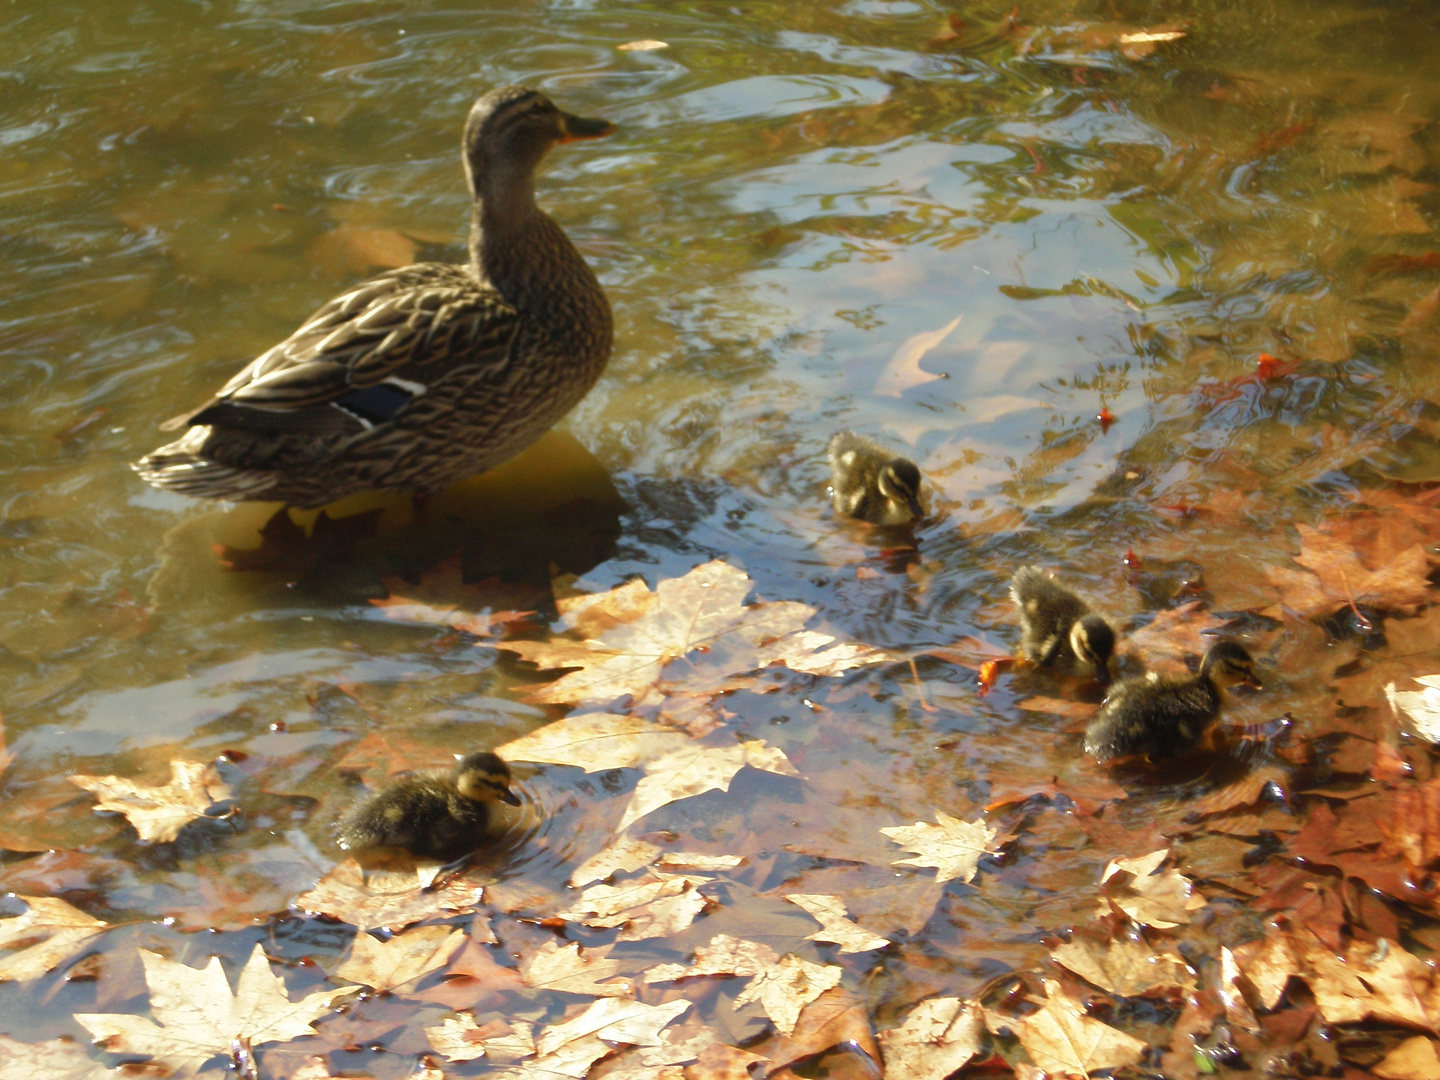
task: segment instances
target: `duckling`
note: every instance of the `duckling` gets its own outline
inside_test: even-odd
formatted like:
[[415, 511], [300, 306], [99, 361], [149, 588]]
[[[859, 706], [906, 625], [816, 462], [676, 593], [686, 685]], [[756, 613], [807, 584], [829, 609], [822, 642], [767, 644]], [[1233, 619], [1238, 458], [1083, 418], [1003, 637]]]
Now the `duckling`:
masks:
[[343, 817], [336, 832], [340, 847], [351, 850], [382, 846], [402, 847], [419, 856], [450, 858], [504, 832], [504, 816], [495, 803], [520, 806], [520, 799], [510, 790], [511, 774], [505, 762], [491, 751], [473, 753], [459, 760], [449, 775], [435, 772], [419, 773], [400, 778], [387, 787], [370, 795]]
[[1084, 749], [1102, 762], [1122, 755], [1145, 754], [1154, 757], [1169, 757], [1190, 749], [1219, 714], [1222, 702], [1222, 688], [1242, 683], [1258, 686], [1250, 654], [1240, 645], [1231, 641], [1219, 641], [1206, 651], [1197, 674], [1181, 678], [1159, 676], [1155, 673], [1123, 681], [1113, 686], [1086, 730]]
[[925, 516], [918, 497], [922, 476], [916, 464], [907, 458], [896, 456], [878, 443], [848, 431], [840, 431], [832, 437], [826, 450], [831, 469], [831, 502], [837, 514], [882, 526], [904, 525]]
[[1108, 675], [1108, 665], [1114, 650], [1115, 634], [1110, 625], [1091, 610], [1085, 600], [1037, 567], [1027, 566], [1017, 571], [1011, 579], [1010, 592], [1021, 618], [1023, 631], [1020, 650], [1024, 658], [1032, 662], [1072, 674], [1103, 679]]

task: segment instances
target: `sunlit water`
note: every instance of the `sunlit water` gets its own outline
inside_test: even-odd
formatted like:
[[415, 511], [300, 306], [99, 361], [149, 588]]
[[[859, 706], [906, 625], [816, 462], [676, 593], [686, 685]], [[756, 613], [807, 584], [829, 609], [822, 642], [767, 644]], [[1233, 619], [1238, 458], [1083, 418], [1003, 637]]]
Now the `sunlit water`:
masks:
[[[388, 621], [367, 602], [463, 548], [467, 576], [544, 583], [552, 564], [600, 590], [640, 573], [652, 584], [718, 556], [747, 570], [759, 596], [814, 604], [818, 629], [908, 651], [976, 635], [1005, 646], [1016, 638], [1004, 582], [1025, 561], [1061, 568], [1123, 626], [1174, 604], [1188, 579], [1218, 612], [1264, 607], [1262, 570], [1297, 551], [1290, 524], [1311, 521], [1355, 488], [1435, 479], [1436, 324], [1422, 305], [1440, 269], [1432, 264], [1439, 15], [1427, 6], [1292, 2], [1188, 4], [1185, 38], [1127, 58], [1115, 35], [1175, 18], [1167, 4], [1001, 4], [962, 12], [957, 27], [934, 2], [461, 5], [233, 0], [217, 4], [10, 5], [0, 19], [0, 241], [10, 285], [0, 293], [0, 705], [14, 762], [5, 775], [6, 888], [62, 895], [98, 914], [142, 921], [108, 940], [117, 956], [137, 942], [198, 963], [208, 950], [240, 958], [263, 935], [275, 954], [335, 960], [349, 939], [335, 925], [248, 917], [284, 909], [336, 861], [328, 825], [379, 766], [345, 759], [369, 732], [399, 733], [408, 765], [515, 738], [558, 714], [522, 702], [534, 674], [473, 640]], [[408, 243], [419, 258], [461, 260], [467, 209], [456, 140], [477, 93], [512, 80], [543, 88], [572, 110], [617, 121], [616, 136], [554, 153], [540, 195], [601, 276], [619, 320], [615, 356], [604, 380], [563, 425], [571, 437], [502, 497], [491, 494], [281, 572], [227, 572], [212, 545], [253, 546], [259, 518], [145, 488], [127, 464], [163, 440], [156, 423], [191, 406], [345, 284], [375, 270], [375, 243]], [[966, 668], [921, 658], [918, 687], [905, 664], [727, 698], [734, 729], [785, 749], [812, 785], [747, 772], [731, 788], [658, 812], [647, 822], [723, 851], [776, 815], [820, 821], [822, 805], [875, 806], [897, 824], [985, 805], [1016, 773], [1096, 782], [1072, 720], [1016, 708], [1018, 698], [1065, 690], [1011, 679], [981, 699]], [[955, 886], [906, 954], [869, 987], [880, 1016], [930, 991], [957, 992], [1042, 954], [1036, 933], [1083, 916], [1071, 894], [1112, 854], [1059, 809], [1039, 810], [1023, 842], [974, 889]], [[932, 513], [909, 556], [830, 520], [822, 446], [842, 426], [907, 447], [929, 478]], [[164, 780], [168, 760], [222, 755], [245, 812], [160, 849], [138, 844], [64, 780], [71, 771]], [[511, 886], [555, 895], [575, 861], [599, 848], [635, 776], [535, 767], [521, 781], [547, 819], [495, 873]], [[1232, 720], [1324, 726], [1324, 707], [1303, 690], [1309, 661], [1266, 622], [1270, 689], [1238, 701]], [[0, 1007], [35, 1037], [82, 1033], [69, 1014], [96, 1008], [95, 983], [4, 988]], [[1176, 780], [1141, 787], [1115, 814], [1143, 823], [1190, 790]], [[907, 379], [886, 366], [905, 341], [960, 318]], [[769, 890], [815, 860], [773, 847], [745, 888]], [[1218, 492], [1239, 493], [1245, 512], [1220, 522], [1198, 511]], [[1271, 381], [1254, 377], [1261, 351], [1299, 365]], [[633, 39], [663, 39], [664, 51], [617, 51]]]

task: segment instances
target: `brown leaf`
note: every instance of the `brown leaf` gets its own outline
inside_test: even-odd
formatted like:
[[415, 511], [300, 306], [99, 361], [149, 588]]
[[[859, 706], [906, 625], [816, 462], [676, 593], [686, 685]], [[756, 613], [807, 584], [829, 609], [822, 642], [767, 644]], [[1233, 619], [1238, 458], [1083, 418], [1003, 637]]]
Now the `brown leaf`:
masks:
[[683, 1080], [752, 1080], [752, 1067], [768, 1061], [765, 1057], [735, 1047], [716, 1043], [700, 1053], [694, 1065], [686, 1066], [683, 1072]]
[[1128, 635], [1128, 642], [1131, 649], [1151, 662], [1155, 660], [1183, 661], [1190, 655], [1201, 656], [1216, 639], [1206, 633], [1226, 625], [1224, 621], [1203, 610], [1201, 601], [1191, 601], [1176, 608], [1160, 612], [1148, 625]]
[[1239, 780], [1193, 800], [1190, 805], [1191, 813], [1197, 817], [1225, 813], [1232, 810], [1253, 807], [1259, 804], [1272, 784], [1277, 785], [1283, 794], [1289, 779], [1289, 770], [1279, 765], [1270, 764], [1255, 769]]
[[579, 888], [593, 882], [607, 879], [617, 872], [638, 870], [655, 862], [662, 850], [660, 846], [641, 839], [623, 835], [614, 838], [600, 851], [583, 862], [572, 873], [568, 882], [572, 887]]
[[794, 602], [742, 604], [752, 585], [744, 572], [716, 559], [679, 578], [662, 581], [652, 595], [639, 581], [591, 598], [587, 604], [569, 603], [562, 611], [579, 638], [555, 638], [547, 642], [506, 641], [499, 645], [542, 667], [580, 669], [530, 693], [531, 700], [553, 703], [604, 702], [628, 695], [638, 699], [657, 688], [667, 663], [684, 658], [693, 658], [677, 687], [724, 689], [726, 678], [780, 662], [797, 671], [830, 676], [855, 667], [894, 659], [890, 652], [837, 642], [830, 635], [802, 629], [816, 609]]
[[[143, 840], [161, 842], [173, 841], [183, 826], [198, 818], [207, 816], [217, 804], [232, 797], [230, 790], [211, 765], [171, 760], [171, 782], [163, 786], [146, 786], [118, 776], [71, 775], [69, 781], [99, 796], [96, 810], [119, 812], [127, 816]], [[234, 810], [228, 810], [218, 816], [229, 816]]]
[[841, 986], [835, 986], [822, 993], [802, 1009], [792, 1031], [761, 1045], [769, 1064], [766, 1073], [823, 1053], [831, 1048], [843, 1045], [858, 1051], [867, 1058], [865, 1072], [871, 1076], [878, 1074], [880, 1053], [874, 1039], [865, 1002], [853, 992]]
[[515, 588], [504, 586], [497, 577], [474, 585], [464, 583], [461, 570], [461, 557], [457, 554], [422, 575], [418, 584], [412, 585], [398, 577], [381, 576], [390, 595], [383, 599], [369, 601], [389, 619], [443, 626], [477, 636], [485, 636], [510, 623], [522, 621], [534, 614], [533, 610], [495, 610], [520, 599]]
[[899, 347], [876, 380], [874, 391], [876, 395], [900, 398], [906, 390], [926, 383], [948, 377], [943, 374], [933, 374], [920, 369], [919, 364], [925, 355], [944, 341], [962, 321], [963, 314], [957, 316], [945, 326], [933, 331], [916, 334], [908, 339]]
[[1100, 988], [1121, 996], [1138, 996], [1156, 988], [1194, 989], [1194, 978], [1184, 960], [1177, 953], [1153, 950], [1144, 940], [1123, 939], [1103, 941], [1077, 936], [1071, 941], [1058, 946], [1050, 952], [1053, 959]]
[[922, 1001], [913, 1009], [900, 1027], [880, 1032], [879, 1039], [886, 1065], [887, 1074], [912, 1080], [944, 1080], [963, 1066], [980, 1051], [986, 1037], [981, 1008], [978, 1003], [951, 997], [938, 997]]
[[350, 552], [361, 539], [374, 535], [383, 510], [375, 509], [331, 519], [327, 511], [321, 510], [308, 531], [296, 522], [288, 508], [281, 507], [259, 531], [260, 544], [253, 548], [237, 548], [218, 544], [217, 553], [223, 568], [234, 571], [285, 571], [303, 574]]
[[1036, 695], [1016, 701], [1016, 707], [1026, 711], [1050, 714], [1077, 720], [1087, 720], [1097, 712], [1100, 705], [1093, 703]]
[[1403, 1042], [1390, 1051], [1380, 1062], [1373, 1066], [1373, 1074], [1383, 1080], [1440, 1080], [1440, 1061], [1435, 1042], [1419, 1035]]
[[110, 928], [110, 924], [92, 917], [59, 899], [13, 894], [28, 905], [28, 910], [19, 916], [0, 920], [0, 948], [20, 948], [19, 952], [0, 958], [0, 979], [27, 980], [37, 978], [86, 947], [97, 937]]
[[1377, 561], [1372, 571], [1353, 547], [1309, 526], [1300, 523], [1296, 526], [1301, 538], [1301, 553], [1294, 560], [1311, 571], [1307, 573], [1280, 567], [1266, 567], [1267, 578], [1280, 590], [1282, 604], [1308, 617], [1325, 616], [1349, 604], [1364, 604], [1408, 614], [1429, 599], [1428, 564], [1424, 545], [1417, 544], [1401, 552], [1384, 552], [1384, 561]]
[[1412, 874], [1419, 877], [1440, 862], [1440, 777], [1418, 785], [1408, 785], [1396, 791], [1394, 815], [1375, 821], [1385, 841], [1381, 849], [1398, 855]]
[[339, 865], [294, 902], [297, 909], [310, 914], [325, 914], [357, 927], [362, 931], [380, 929], [396, 930], [426, 919], [473, 912], [482, 899], [483, 887], [457, 875], [438, 889], [429, 890], [433, 874], [424, 870], [406, 871], [377, 870], [365, 871], [352, 857]]
[[1264, 1009], [1273, 1010], [1278, 1006], [1290, 978], [1304, 972], [1306, 967], [1302, 949], [1298, 948], [1289, 933], [1273, 926], [1267, 926], [1267, 935], [1262, 941], [1246, 943], [1235, 950], [1235, 962], [1256, 990], [1259, 1003]]
[[336, 976], [380, 991], [393, 990], [444, 967], [466, 940], [466, 932], [460, 928], [438, 925], [417, 927], [382, 942], [363, 930], [355, 936], [349, 956], [335, 971]]
[[1106, 897], [1099, 905], [1101, 915], [1107, 914], [1113, 905], [1138, 923], [1163, 929], [1190, 922], [1192, 912], [1205, 906], [1206, 900], [1194, 891], [1189, 880], [1174, 870], [1157, 871], [1168, 855], [1168, 850], [1160, 849], [1147, 855], [1129, 859], [1115, 859], [1108, 863], [1101, 876], [1102, 890]]
[[982, 820], [966, 822], [937, 810], [936, 815], [937, 824], [918, 822], [911, 826], [884, 827], [879, 830], [905, 849], [916, 852], [916, 857], [895, 860], [893, 864], [937, 868], [936, 882], [940, 883], [957, 878], [967, 883], [975, 877], [981, 855], [999, 853], [999, 847], [995, 842], [999, 834]]
[[1037, 1067], [1051, 1073], [1084, 1075], [1102, 1069], [1114, 1069], [1138, 1062], [1145, 1048], [1145, 1043], [1087, 1016], [1081, 1002], [1065, 994], [1058, 981], [1045, 980], [1046, 1001], [1039, 1011], [1023, 1018], [1014, 1025], [1021, 1044]]
[[787, 894], [784, 898], [800, 907], [822, 924], [822, 929], [807, 936], [806, 940], [829, 942], [839, 945], [841, 954], [863, 952], [887, 946], [890, 940], [870, 933], [849, 919], [843, 901], [839, 896], [810, 894]]

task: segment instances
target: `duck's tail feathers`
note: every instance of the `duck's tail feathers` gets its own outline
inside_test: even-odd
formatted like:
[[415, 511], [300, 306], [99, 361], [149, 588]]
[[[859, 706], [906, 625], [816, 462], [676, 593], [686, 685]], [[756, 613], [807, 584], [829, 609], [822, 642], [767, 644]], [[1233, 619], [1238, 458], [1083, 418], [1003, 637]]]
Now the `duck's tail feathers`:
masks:
[[239, 501], [265, 499], [269, 490], [277, 483], [277, 476], [272, 471], [231, 466], [210, 460], [196, 452], [209, 430], [205, 427], [190, 428], [182, 438], [158, 449], [134, 463], [133, 467], [145, 481], [155, 486], [189, 496]]

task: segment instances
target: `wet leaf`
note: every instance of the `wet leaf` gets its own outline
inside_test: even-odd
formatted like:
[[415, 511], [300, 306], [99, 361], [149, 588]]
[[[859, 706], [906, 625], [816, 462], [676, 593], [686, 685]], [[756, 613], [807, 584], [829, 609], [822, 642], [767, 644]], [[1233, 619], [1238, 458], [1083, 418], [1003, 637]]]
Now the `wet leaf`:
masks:
[[117, 1073], [92, 1059], [85, 1048], [67, 1038], [57, 1038], [35, 1044], [23, 1043], [0, 1033], [0, 1080], [116, 1080]]
[[1191, 913], [1206, 905], [1205, 898], [1194, 892], [1190, 881], [1174, 869], [1156, 872], [1169, 853], [1165, 848], [1144, 856], [1111, 860], [1102, 873], [1101, 881], [1106, 899], [1100, 903], [1100, 914], [1108, 913], [1112, 905], [1140, 924], [1163, 929], [1191, 922]]
[[884, 1055], [887, 1077], [909, 1080], [944, 1080], [978, 1054], [985, 1042], [985, 1027], [979, 1003], [952, 997], [939, 997], [920, 1002], [909, 1014], [902, 1025], [879, 1033], [879, 1041]]
[[694, 887], [706, 880], [679, 875], [652, 874], [648, 877], [616, 886], [601, 884], [592, 886], [568, 909], [557, 913], [557, 917], [595, 927], [624, 927], [617, 941], [631, 941], [657, 937], [670, 937], [683, 931], [706, 906], [706, 900]]
[[562, 719], [496, 748], [503, 759], [575, 766], [591, 772], [620, 768], [633, 768], [689, 745], [692, 740], [688, 735], [656, 722], [633, 716], [604, 713], [591, 713]]
[[493, 610], [521, 598], [515, 587], [507, 588], [496, 579], [467, 585], [462, 579], [460, 555], [456, 555], [422, 575], [418, 584], [412, 585], [397, 577], [386, 576], [382, 579], [390, 595], [383, 599], [369, 601], [387, 618], [402, 622], [414, 622], [446, 627], [476, 636], [486, 636], [512, 623], [523, 621], [535, 611]]
[[[173, 841], [185, 825], [198, 818], [209, 816], [219, 803], [232, 797], [230, 790], [211, 765], [175, 760], [171, 763], [171, 782], [163, 786], [147, 786], [119, 776], [91, 776], [76, 774], [69, 777], [72, 783], [93, 793], [100, 799], [95, 809], [122, 813], [129, 819], [143, 840], [159, 842]], [[234, 811], [226, 811], [222, 816], [228, 816]]]
[[742, 604], [752, 585], [745, 573], [717, 559], [678, 578], [661, 581], [653, 593], [636, 581], [605, 594], [557, 603], [577, 638], [556, 638], [546, 642], [506, 641], [499, 645], [544, 668], [580, 668], [531, 693], [532, 700], [551, 703], [604, 702], [628, 695], [639, 699], [658, 686], [667, 663], [692, 656], [689, 673], [677, 685], [694, 684], [721, 690], [727, 678], [780, 662], [796, 671], [826, 676], [894, 658], [889, 653], [866, 646], [838, 643], [830, 635], [802, 629], [816, 609], [794, 602]]
[[28, 904], [28, 910], [17, 917], [0, 920], [0, 948], [10, 949], [20, 947], [20, 951], [0, 958], [0, 980], [26, 980], [38, 977], [77, 953], [110, 928], [110, 924], [92, 917], [59, 899], [16, 894], [16, 898]]
[[1379, 1062], [1373, 1066], [1374, 1075], [1385, 1080], [1440, 1080], [1440, 1055], [1437, 1055], [1436, 1043], [1431, 1040], [1418, 1036], [1404, 1041], [1393, 1049]]
[[400, 268], [414, 263], [417, 246], [413, 240], [393, 229], [342, 224], [318, 237], [305, 253], [312, 262], [337, 275], [361, 273], [378, 268]]
[[690, 1008], [690, 1001], [677, 1000], [654, 1006], [627, 999], [604, 998], [594, 1002], [583, 1013], [571, 1020], [546, 1028], [536, 1040], [537, 1057], [542, 1058], [557, 1051], [568, 1043], [591, 1036], [612, 1042], [633, 1045], [659, 1045], [661, 1030]]
[[1137, 996], [1157, 988], [1194, 989], [1194, 978], [1184, 960], [1174, 952], [1153, 950], [1143, 939], [1124, 939], [1101, 941], [1078, 936], [1073, 940], [1056, 947], [1051, 953], [1052, 959], [1104, 990], [1122, 996]]
[[648, 983], [666, 982], [686, 978], [716, 975], [733, 976], [753, 976], [775, 965], [780, 958], [768, 945], [717, 933], [707, 945], [696, 948], [694, 964], [670, 964], [653, 966], [646, 974], [644, 981]]
[[616, 46], [619, 51], [651, 51], [668, 48], [667, 42], [650, 39], [629, 42]]
[[1301, 572], [1282, 567], [1266, 567], [1268, 579], [1280, 590], [1282, 604], [1308, 617], [1325, 616], [1344, 606], [1364, 604], [1409, 615], [1429, 598], [1427, 557], [1424, 546], [1418, 543], [1400, 552], [1376, 547], [1371, 554], [1372, 563], [1368, 567], [1353, 547], [1315, 528], [1298, 524], [1302, 551], [1294, 560], [1307, 569]]
[[936, 330], [913, 335], [899, 347], [876, 380], [874, 391], [875, 395], [899, 398], [908, 389], [948, 377], [942, 374], [935, 374], [922, 370], [919, 365], [924, 356], [944, 341], [962, 321], [963, 314], [955, 317], [951, 322]]
[[568, 883], [573, 887], [579, 888], [595, 881], [605, 880], [616, 872], [637, 870], [655, 862], [662, 850], [660, 846], [641, 839], [623, 835], [613, 839], [599, 852], [584, 861], [572, 872]]
[[1037, 1067], [1050, 1073], [1083, 1075], [1103, 1069], [1115, 1069], [1138, 1062], [1145, 1048], [1145, 1043], [1086, 1015], [1083, 1004], [1065, 993], [1058, 982], [1045, 980], [1046, 1001], [1040, 1010], [1020, 1020], [1014, 1025], [1021, 1044]]
[[1160, 612], [1144, 627], [1129, 634], [1127, 640], [1129, 647], [1149, 663], [1159, 660], [1181, 661], [1189, 655], [1201, 656], [1216, 639], [1211, 632], [1224, 626], [1225, 622], [1204, 610], [1200, 601], [1191, 601], [1176, 608]]
[[736, 1008], [751, 1002], [758, 1002], [780, 1031], [787, 1035], [793, 1033], [803, 1008], [826, 991], [839, 984], [844, 970], [835, 966], [815, 964], [788, 953], [775, 964], [768, 966], [756, 974], [734, 1001]]
[[621, 962], [607, 958], [609, 947], [584, 950], [576, 941], [563, 946], [552, 941], [522, 960], [518, 968], [527, 985], [535, 988], [600, 997], [631, 997], [631, 987], [628, 981], [612, 981], [621, 969]]
[[822, 925], [822, 930], [808, 935], [806, 939], [837, 944], [842, 954], [864, 952], [888, 946], [889, 942], [887, 938], [872, 934], [849, 919], [842, 898], [834, 895], [804, 894], [787, 894], [784, 898], [802, 908]]
[[382, 942], [363, 930], [355, 936], [348, 959], [335, 970], [336, 977], [365, 985], [380, 991], [393, 990], [444, 967], [467, 939], [464, 929], [447, 926], [425, 926], [414, 928]]
[[1440, 743], [1440, 675], [1423, 675], [1414, 677], [1425, 689], [1421, 691], [1398, 691], [1393, 681], [1385, 687], [1386, 698], [1397, 715], [1403, 714], [1410, 719], [1419, 735], [1432, 743]]
[[439, 888], [431, 889], [433, 870], [419, 869], [411, 871], [375, 870], [366, 871], [352, 858], [338, 865], [313, 888], [295, 900], [295, 906], [306, 913], [328, 915], [363, 930], [388, 929], [393, 931], [426, 919], [473, 912], [481, 901], [483, 887], [457, 876]]
[[217, 544], [216, 553], [224, 569], [235, 571], [285, 572], [304, 574], [351, 551], [359, 541], [375, 534], [383, 511], [376, 509], [336, 518], [322, 510], [308, 531], [296, 522], [288, 508], [281, 508], [259, 529], [260, 544], [253, 548], [238, 548]]
[[972, 880], [977, 872], [979, 859], [982, 855], [999, 853], [999, 848], [993, 844], [999, 834], [982, 820], [966, 822], [937, 810], [935, 824], [917, 822], [911, 826], [884, 827], [879, 830], [903, 848], [916, 853], [914, 858], [895, 860], [893, 864], [937, 868], [936, 882], [940, 883], [957, 878], [965, 882]]
[[864, 1055], [856, 1068], [870, 1078], [878, 1075], [880, 1053], [873, 1036], [865, 1000], [843, 986], [836, 986], [821, 994], [802, 1009], [793, 1029], [789, 1034], [777, 1034], [757, 1047], [769, 1061], [771, 1070], [821, 1054], [835, 1047], [845, 1047], [850, 1053]]
[[637, 785], [616, 831], [623, 831], [636, 821], [668, 803], [712, 790], [726, 791], [735, 774], [744, 766], [788, 776], [799, 775], [783, 752], [757, 739], [726, 747], [708, 747], [692, 744], [645, 764], [646, 774]]
[[316, 1034], [310, 1024], [332, 1010], [334, 1001], [358, 989], [355, 985], [314, 992], [292, 1003], [280, 978], [273, 973], [261, 947], [257, 943], [232, 992], [217, 956], [199, 971], [144, 949], [139, 950], [150, 992], [150, 1010], [155, 1019], [126, 1014], [76, 1013], [75, 1019], [112, 1053], [147, 1055], [177, 1068], [193, 1068], [218, 1055], [229, 1055], [237, 1042], [255, 1046]]

